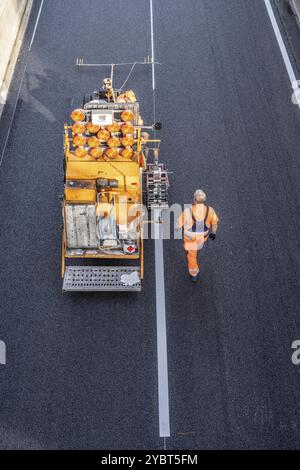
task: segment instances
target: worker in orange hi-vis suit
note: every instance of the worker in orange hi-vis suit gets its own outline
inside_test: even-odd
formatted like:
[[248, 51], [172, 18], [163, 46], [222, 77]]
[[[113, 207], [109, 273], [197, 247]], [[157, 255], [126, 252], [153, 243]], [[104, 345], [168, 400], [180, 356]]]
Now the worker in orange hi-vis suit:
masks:
[[198, 189], [194, 194], [194, 204], [190, 207], [185, 209], [177, 221], [177, 228], [183, 228], [184, 234], [184, 248], [187, 252], [188, 268], [191, 279], [193, 282], [197, 282], [199, 275], [199, 267], [197, 257], [199, 249], [200, 251], [208, 238], [215, 240], [219, 220], [213, 208], [206, 205], [206, 195], [203, 190]]

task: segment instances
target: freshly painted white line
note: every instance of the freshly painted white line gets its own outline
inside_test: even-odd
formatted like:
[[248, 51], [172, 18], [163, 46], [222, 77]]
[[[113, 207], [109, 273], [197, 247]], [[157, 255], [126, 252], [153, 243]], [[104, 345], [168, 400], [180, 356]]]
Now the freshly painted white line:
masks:
[[[159, 433], [160, 437], [164, 438], [164, 449], [166, 449], [166, 437], [170, 437], [169, 397], [168, 376], [167, 345], [166, 319], [165, 298], [164, 260], [163, 247], [163, 237], [161, 221], [161, 209], [156, 209], [153, 213], [155, 248], [155, 270], [156, 292], [156, 311], [157, 333], [157, 354], [158, 376], [158, 395], [159, 417]], [[150, 0], [151, 39], [152, 69], [153, 110], [154, 123], [156, 121], [155, 91], [155, 56], [154, 41], [153, 0]]]
[[[293, 90], [295, 91], [299, 90], [299, 86], [292, 65], [286, 48], [280, 31], [277, 22], [271, 5], [270, 0], [264, 0], [265, 5], [272, 25], [279, 47], [281, 52], [286, 69], [288, 73]], [[300, 109], [300, 102], [297, 103]]]
[[151, 31], [151, 46], [152, 66], [152, 89], [155, 90], [155, 63], [154, 65], [155, 60], [154, 43], [154, 29], [153, 22], [154, 24], [153, 17], [153, 0], [150, 0], [150, 11]]
[[166, 317], [165, 300], [164, 262], [163, 247], [162, 224], [160, 223], [161, 213], [161, 209], [154, 210], [154, 215], [153, 215], [155, 230], [154, 236], [155, 240], [155, 268], [156, 290], [156, 310], [157, 332], [158, 383], [159, 420], [159, 429], [160, 437], [170, 437], [169, 401], [168, 372], [167, 349]]
[[35, 25], [34, 29], [30, 43], [29, 47], [29, 51], [30, 51], [35, 37], [36, 32], [40, 17], [44, 2], [44, 0], [42, 0], [41, 3], [39, 11]]

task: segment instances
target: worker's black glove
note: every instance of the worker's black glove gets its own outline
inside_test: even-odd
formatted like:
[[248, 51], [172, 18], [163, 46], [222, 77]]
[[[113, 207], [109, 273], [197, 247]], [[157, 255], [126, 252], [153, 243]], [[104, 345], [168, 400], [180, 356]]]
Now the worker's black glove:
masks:
[[209, 237], [211, 240], [215, 240], [216, 236], [216, 234], [212, 233], [211, 234], [210, 232]]

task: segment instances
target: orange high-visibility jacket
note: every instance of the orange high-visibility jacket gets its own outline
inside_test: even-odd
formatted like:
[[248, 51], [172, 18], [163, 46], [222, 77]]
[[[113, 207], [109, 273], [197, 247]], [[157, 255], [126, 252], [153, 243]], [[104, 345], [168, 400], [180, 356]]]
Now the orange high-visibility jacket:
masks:
[[[218, 217], [214, 209], [203, 204], [194, 204], [190, 207], [185, 209], [182, 213], [177, 222], [178, 227], [184, 227], [184, 247], [187, 251], [192, 250], [198, 250], [207, 239], [208, 237], [209, 230], [213, 225], [217, 225], [219, 221]], [[204, 222], [206, 217], [206, 222]]]

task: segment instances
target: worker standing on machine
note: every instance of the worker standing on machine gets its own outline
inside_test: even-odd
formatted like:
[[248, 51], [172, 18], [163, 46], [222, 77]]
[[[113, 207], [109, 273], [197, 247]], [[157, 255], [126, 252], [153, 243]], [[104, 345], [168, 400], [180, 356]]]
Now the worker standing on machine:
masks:
[[183, 228], [184, 242], [184, 248], [187, 252], [188, 268], [192, 282], [197, 282], [199, 275], [199, 267], [197, 258], [199, 249], [200, 251], [207, 239], [215, 240], [219, 220], [213, 208], [206, 205], [206, 196], [205, 192], [199, 189], [194, 192], [194, 204], [190, 207], [186, 208], [178, 219], [177, 224], [177, 228]]

